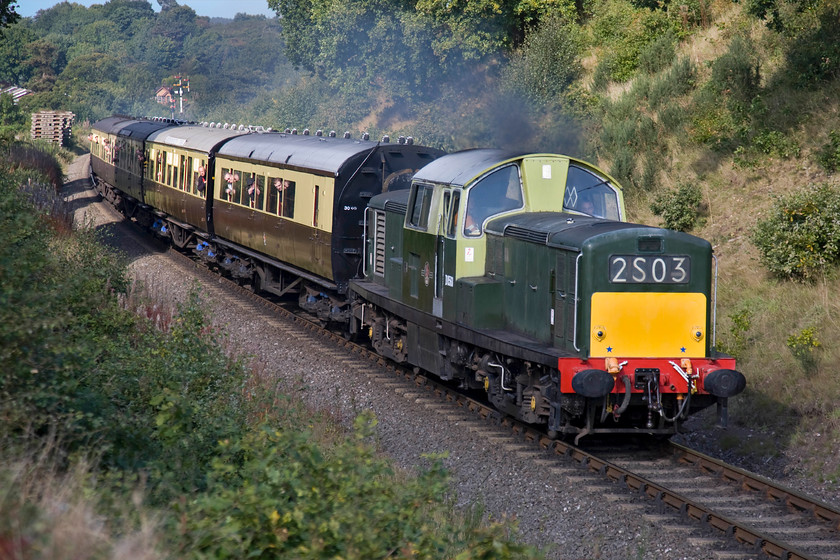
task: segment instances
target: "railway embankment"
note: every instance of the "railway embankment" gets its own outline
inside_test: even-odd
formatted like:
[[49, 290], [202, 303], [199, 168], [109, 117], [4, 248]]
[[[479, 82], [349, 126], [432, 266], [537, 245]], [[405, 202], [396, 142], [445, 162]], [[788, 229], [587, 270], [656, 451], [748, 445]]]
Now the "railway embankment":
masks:
[[[323, 411], [349, 425], [359, 414], [370, 410], [376, 418], [374, 439], [379, 450], [408, 472], [428, 463], [430, 457], [439, 457], [451, 476], [451, 494], [456, 508], [475, 507], [487, 519], [516, 519], [522, 540], [547, 548], [549, 558], [710, 558], [702, 528], [675, 515], [662, 517], [655, 506], [629, 496], [619, 497], [584, 469], [547, 464], [538, 452], [464, 415], [445, 410], [419, 392], [395, 386], [384, 372], [376, 370], [282, 322], [219, 288], [217, 283], [194, 279], [192, 271], [173, 264], [161, 247], [147, 240], [133, 227], [95, 199], [93, 193], [74, 181], [83, 176], [84, 160], [77, 160], [70, 175], [71, 198], [79, 211], [96, 221], [96, 227], [111, 227], [115, 233], [111, 241], [129, 256], [131, 274], [175, 299], [189, 293], [191, 284], [198, 282], [210, 317], [225, 333], [229, 345], [254, 359], [262, 375], [316, 410]], [[683, 439], [714, 456], [731, 456], [714, 443], [720, 440], [707, 433], [701, 418]], [[802, 489], [813, 485], [806, 479], [797, 479], [782, 471], [787, 481]], [[766, 466], [741, 462], [742, 466], [768, 470]], [[722, 549], [717, 556], [723, 557], [730, 552]], [[751, 437], [749, 433], [737, 433], [737, 437]]]

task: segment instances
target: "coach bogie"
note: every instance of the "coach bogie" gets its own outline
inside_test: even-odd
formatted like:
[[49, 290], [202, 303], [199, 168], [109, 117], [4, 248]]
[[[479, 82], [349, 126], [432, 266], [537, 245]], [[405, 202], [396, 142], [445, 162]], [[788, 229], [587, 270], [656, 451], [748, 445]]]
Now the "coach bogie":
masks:
[[332, 321], [333, 322], [346, 324], [350, 319], [350, 308], [346, 298], [337, 297], [326, 291], [321, 287], [308, 282], [303, 284], [303, 289], [299, 291], [298, 304], [301, 309], [317, 317], [324, 322]]

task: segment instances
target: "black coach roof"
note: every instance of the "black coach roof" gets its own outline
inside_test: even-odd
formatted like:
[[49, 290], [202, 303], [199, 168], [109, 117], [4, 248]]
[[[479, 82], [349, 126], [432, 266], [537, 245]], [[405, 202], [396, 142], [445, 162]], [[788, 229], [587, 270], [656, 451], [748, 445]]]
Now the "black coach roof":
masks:
[[334, 137], [314, 136], [272, 132], [273, 133], [250, 134], [233, 139], [220, 148], [219, 155], [247, 159], [254, 159], [286, 166], [308, 169], [337, 175], [347, 161], [361, 155], [366, 155], [376, 149], [399, 151], [410, 149], [414, 151], [427, 149], [419, 146], [396, 144], [380, 144], [375, 142]]
[[144, 140], [151, 134], [162, 129], [172, 127], [172, 124], [154, 121], [142, 120], [138, 121], [128, 121], [115, 125], [118, 127], [117, 134], [121, 136]]
[[120, 130], [127, 125], [138, 121], [129, 117], [121, 116], [111, 116], [96, 122], [92, 125], [92, 129], [112, 134], [116, 134]]

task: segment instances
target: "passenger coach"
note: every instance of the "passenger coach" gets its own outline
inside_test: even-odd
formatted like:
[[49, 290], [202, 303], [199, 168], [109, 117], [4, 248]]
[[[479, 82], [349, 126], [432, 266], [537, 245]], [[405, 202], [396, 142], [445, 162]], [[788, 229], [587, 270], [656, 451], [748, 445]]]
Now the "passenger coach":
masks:
[[[260, 289], [280, 295], [297, 292], [302, 307], [326, 320], [347, 321], [346, 296], [349, 279], [358, 273], [361, 264], [364, 211], [368, 200], [379, 193], [409, 188], [414, 172], [444, 153], [401, 138], [397, 143], [345, 137], [256, 131], [242, 127], [222, 128], [202, 125], [113, 117], [94, 124], [91, 139], [93, 166], [101, 192], [112, 199], [125, 199], [134, 218], [181, 248], [193, 248], [200, 257]], [[121, 155], [130, 150], [132, 161]], [[119, 146], [118, 158], [110, 146]]]

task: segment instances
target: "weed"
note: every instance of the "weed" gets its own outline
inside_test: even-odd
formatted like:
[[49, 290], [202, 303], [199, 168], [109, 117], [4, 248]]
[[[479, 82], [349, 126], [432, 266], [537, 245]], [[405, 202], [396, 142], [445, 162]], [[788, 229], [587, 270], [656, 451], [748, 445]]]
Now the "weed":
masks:
[[813, 370], [816, 364], [815, 351], [821, 347], [820, 341], [818, 340], [815, 327], [807, 327], [796, 333], [788, 336], [786, 344], [795, 358], [799, 361], [805, 371], [809, 371]]
[[731, 314], [729, 318], [731, 322], [729, 333], [728, 341], [719, 341], [718, 345], [720, 350], [737, 358], [741, 356], [750, 341], [750, 331], [752, 326], [753, 314], [749, 309], [745, 308]]

